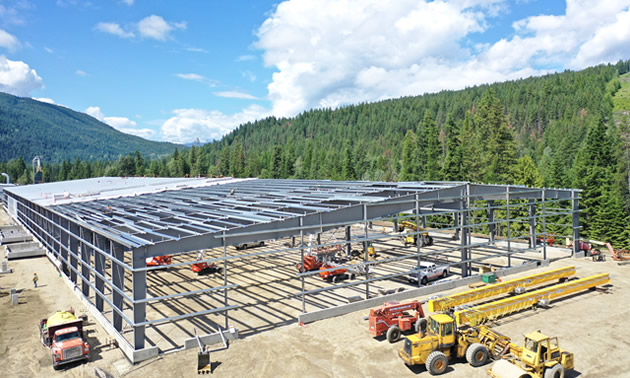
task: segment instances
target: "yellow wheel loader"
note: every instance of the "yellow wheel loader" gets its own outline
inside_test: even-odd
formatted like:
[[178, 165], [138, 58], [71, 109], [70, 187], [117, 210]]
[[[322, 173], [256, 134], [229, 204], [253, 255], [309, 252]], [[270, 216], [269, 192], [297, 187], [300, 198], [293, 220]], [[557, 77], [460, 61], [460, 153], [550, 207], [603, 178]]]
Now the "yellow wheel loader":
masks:
[[[573, 369], [573, 355], [558, 348], [557, 338], [550, 338], [538, 332], [533, 332], [526, 335], [525, 347], [520, 347], [511, 342], [510, 338], [499, 333], [483, 325], [458, 329], [455, 321], [451, 316], [444, 314], [436, 314], [428, 317], [426, 329], [405, 338], [403, 347], [399, 351], [399, 355], [407, 365], [424, 364], [428, 372], [433, 375], [444, 374], [452, 357], [466, 358], [470, 365], [476, 367], [486, 364], [489, 358], [505, 360], [498, 361], [495, 365], [499, 365], [496, 372], [488, 371], [496, 377], [506, 378], [517, 377], [527, 377], [562, 378], [565, 370]], [[512, 368], [520, 369], [520, 375], [511, 375]]]

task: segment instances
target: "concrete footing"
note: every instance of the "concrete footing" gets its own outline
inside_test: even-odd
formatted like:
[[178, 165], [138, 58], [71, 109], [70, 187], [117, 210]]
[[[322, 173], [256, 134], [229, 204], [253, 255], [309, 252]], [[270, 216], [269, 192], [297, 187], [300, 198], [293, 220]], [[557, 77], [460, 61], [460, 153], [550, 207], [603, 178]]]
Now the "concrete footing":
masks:
[[6, 260], [1, 263], [0, 270], [0, 274], [3, 274], [12, 273], [12, 269], [8, 268]]
[[[214, 333], [201, 336], [198, 337], [201, 341], [202, 345], [210, 345], [222, 343], [222, 339], [220, 333]], [[235, 328], [231, 328], [223, 332], [223, 336], [228, 340], [234, 340], [238, 339], [238, 330]], [[189, 349], [200, 348], [196, 338], [189, 338], [184, 341], [184, 349]]]

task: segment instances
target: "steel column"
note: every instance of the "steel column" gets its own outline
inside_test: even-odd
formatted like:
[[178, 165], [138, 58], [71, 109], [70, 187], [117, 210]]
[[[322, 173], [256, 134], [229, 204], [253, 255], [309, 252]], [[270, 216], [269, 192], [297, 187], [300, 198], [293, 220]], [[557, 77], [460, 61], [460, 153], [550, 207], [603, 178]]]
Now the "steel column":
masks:
[[579, 200], [576, 191], [571, 191], [572, 205], [572, 216], [573, 238], [573, 244], [572, 255], [575, 256], [580, 250], [580, 232], [579, 227], [580, 229], [579, 220]]
[[[98, 276], [100, 275], [95, 275], [95, 304], [97, 309], [102, 312], [104, 300], [103, 301], [104, 291], [104, 283], [103, 279]], [[97, 273], [104, 276], [105, 270], [105, 258], [102, 254], [98, 253], [94, 253], [94, 266]], [[109, 245], [108, 240], [103, 237], [99, 235], [93, 234], [93, 243], [100, 249], [107, 251], [109, 250]]]
[[[147, 288], [146, 271], [134, 271], [132, 274], [132, 294], [134, 302], [133, 305], [133, 320], [135, 324], [146, 322], [146, 302], [136, 302], [136, 301], [145, 299], [147, 295]], [[132, 250], [132, 268], [141, 268], [146, 266], [146, 256], [147, 254], [145, 248], [141, 248]], [[144, 348], [145, 338], [145, 326], [134, 326], [133, 331], [133, 345], [136, 350]]]
[[496, 226], [494, 222], [495, 220], [494, 204], [494, 200], [489, 200], [487, 201], [488, 207], [488, 218], [489, 226], [488, 224], [489, 230], [489, 240], [492, 242], [496, 241], [495, 240], [495, 234]]
[[[112, 261], [111, 266], [112, 282], [114, 286], [124, 291], [124, 281], [125, 271], [123, 267]], [[118, 260], [124, 261], [124, 250], [121, 245], [111, 242], [110, 251], [113, 257]], [[114, 306], [122, 312], [123, 310], [123, 296], [115, 290], [112, 290], [112, 301]], [[115, 329], [120, 332], [122, 331], [122, 316], [115, 310], [111, 312], [113, 313], [112, 323]]]
[[349, 256], [350, 256], [351, 252], [351, 230], [351, 226], [346, 226], [345, 229], [345, 240], [347, 241], [346, 246], [346, 255]]
[[[82, 278], [81, 282], [82, 292], [84, 296], [89, 297], [89, 283], [86, 281], [89, 281], [91, 276], [90, 272], [91, 268], [91, 258], [92, 252], [91, 247], [81, 241], [81, 265], [82, 267], [81, 272], [84, 278]], [[81, 237], [82, 240], [92, 240], [92, 232], [80, 227]]]
[[536, 248], [536, 203], [534, 199], [528, 200], [529, 204], [528, 209], [528, 216], [530, 217], [529, 222], [529, 235], [530, 233], [529, 242], [529, 248]]

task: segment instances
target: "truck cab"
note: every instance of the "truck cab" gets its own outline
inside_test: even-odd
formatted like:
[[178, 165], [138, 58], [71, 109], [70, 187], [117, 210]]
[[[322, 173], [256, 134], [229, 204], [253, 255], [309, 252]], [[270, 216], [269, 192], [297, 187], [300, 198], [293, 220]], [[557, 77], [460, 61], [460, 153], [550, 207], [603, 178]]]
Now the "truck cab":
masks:
[[50, 349], [53, 368], [58, 369], [60, 365], [75, 361], [89, 358], [90, 351], [90, 347], [83, 337], [83, 319], [75, 316], [73, 310], [68, 311], [60, 311], [50, 316], [49, 318], [41, 319], [39, 325], [42, 344]]
[[409, 283], [415, 283], [419, 282], [425, 286], [429, 281], [447, 277], [449, 268], [446, 266], [439, 266], [432, 262], [421, 261], [419, 266], [414, 267], [412, 272], [407, 275], [406, 277]]
[[51, 348], [53, 366], [56, 370], [60, 364], [68, 363], [76, 360], [85, 359], [88, 357], [90, 349], [89, 344], [83, 340], [81, 333], [77, 327], [69, 327], [67, 328], [58, 330], [54, 333]]

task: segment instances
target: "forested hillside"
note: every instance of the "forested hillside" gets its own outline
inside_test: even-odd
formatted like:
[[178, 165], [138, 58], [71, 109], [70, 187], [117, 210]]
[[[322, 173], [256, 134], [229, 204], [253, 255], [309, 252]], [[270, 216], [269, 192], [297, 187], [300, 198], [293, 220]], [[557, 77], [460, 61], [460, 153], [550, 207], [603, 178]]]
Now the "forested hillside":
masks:
[[[628, 247], [630, 243], [629, 217], [630, 199], [628, 188], [630, 165], [630, 92], [629, 61], [621, 61], [614, 65], [603, 65], [576, 72], [568, 71], [544, 76], [433, 94], [348, 106], [338, 109], [309, 110], [293, 118], [270, 118], [242, 125], [220, 141], [176, 152], [167, 158], [147, 159], [139, 152], [122, 157], [118, 162], [94, 163], [79, 160], [45, 166], [45, 180], [58, 180], [103, 175], [209, 176], [218, 175], [245, 177], [354, 180], [414, 181], [419, 180], [464, 180], [473, 182], [515, 184], [534, 186], [582, 188], [583, 232], [588, 238], [610, 241], [617, 247]], [[0, 168], [20, 173], [24, 161], [14, 160]], [[570, 229], [548, 225], [549, 229], [559, 235], [569, 235]], [[559, 219], [558, 223], [569, 223], [566, 219]]]
[[0, 161], [21, 157], [29, 161], [36, 156], [40, 156], [43, 161], [52, 162], [60, 162], [65, 159], [104, 160], [113, 160], [138, 149], [143, 155], [156, 158], [174, 152], [176, 144], [149, 141], [139, 137], [125, 134], [85, 114], [64, 107], [41, 102], [28, 98], [21, 98], [0, 92]]

